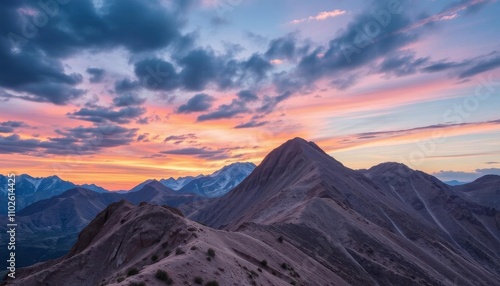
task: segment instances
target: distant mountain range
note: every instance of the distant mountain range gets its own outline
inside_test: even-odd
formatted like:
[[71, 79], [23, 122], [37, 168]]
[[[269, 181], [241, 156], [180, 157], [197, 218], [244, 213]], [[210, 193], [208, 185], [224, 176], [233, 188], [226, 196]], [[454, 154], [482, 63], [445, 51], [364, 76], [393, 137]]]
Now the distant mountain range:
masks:
[[[196, 194], [208, 198], [219, 197], [229, 192], [252, 172], [256, 166], [252, 163], [235, 163], [225, 166], [221, 169], [207, 176], [203, 175], [180, 177], [177, 180], [171, 177], [167, 179], [161, 179], [158, 181], [167, 187], [180, 193], [187, 193]], [[136, 191], [142, 188], [146, 184], [152, 181], [152, 179], [148, 179], [131, 189], [130, 192]]]
[[467, 184], [467, 182], [463, 182], [456, 180], [452, 180], [450, 181], [444, 181], [444, 183], [451, 186], [455, 186]]
[[[215, 280], [220, 285], [359, 285], [496, 285], [500, 279], [500, 210], [483, 202], [496, 194], [498, 176], [486, 177], [461, 187], [450, 187], [432, 176], [397, 163], [384, 163], [366, 170], [357, 171], [347, 168], [324, 152], [314, 143], [296, 137], [272, 151], [248, 177], [222, 197], [200, 200], [200, 195], [178, 198], [184, 193], [169, 189], [157, 181], [146, 183], [140, 191], [123, 194], [123, 198], [137, 204], [139, 198], [158, 204], [165, 201], [184, 210], [187, 218], [177, 209], [146, 204], [135, 205], [122, 201], [109, 205], [82, 231], [72, 249], [62, 258], [41, 263], [19, 270], [18, 278], [8, 281], [8, 285], [127, 285], [145, 283], [158, 286], [170, 279], [174, 285], [190, 285]], [[68, 209], [79, 209], [70, 202], [90, 201], [95, 204], [94, 199], [71, 199], [82, 190], [77, 189], [56, 201], [69, 203]], [[45, 201], [26, 217], [42, 216], [55, 202]], [[109, 195], [86, 192], [81, 196], [103, 197]], [[100, 198], [100, 207], [109, 201]], [[168, 193], [172, 197], [165, 199], [162, 193]], [[62, 214], [52, 215], [56, 221]]]
[[[188, 179], [184, 178], [180, 178], [182, 181], [177, 180], [177, 184], [182, 187], [177, 190], [181, 193], [191, 193], [210, 198], [219, 197], [224, 195], [230, 191], [245, 179], [249, 175], [250, 175], [256, 166], [252, 163], [233, 163], [233, 164], [226, 166], [210, 175], [206, 176], [199, 176], [195, 178], [192, 177]], [[168, 186], [170, 185], [165, 183], [165, 181], [159, 181]]]
[[[36, 178], [26, 174], [23, 174], [16, 176], [16, 184], [15, 188], [16, 198], [16, 207], [18, 211], [29, 205], [40, 200], [46, 199], [60, 194], [72, 188], [78, 187], [79, 186], [69, 181], [65, 181], [56, 176]], [[7, 194], [7, 177], [3, 175], [0, 175], [0, 195], [6, 198]], [[93, 184], [91, 185], [83, 185], [81, 186], [92, 190], [96, 192], [108, 192], [107, 190]], [[0, 208], [0, 214], [6, 214], [6, 208]]]
[[[215, 197], [224, 195], [238, 184], [252, 172], [255, 167], [254, 163], [236, 163], [226, 166], [212, 174], [207, 176], [200, 175], [195, 177], [181, 177], [177, 179], [172, 178], [159, 180], [162, 184], [171, 189], [184, 193], [188, 193], [197, 194], [206, 197]], [[94, 191], [100, 193], [105, 193], [110, 191], [94, 184], [84, 184], [80, 185], [67, 181], [63, 180], [57, 176], [44, 177], [36, 178], [26, 174], [16, 175], [16, 204], [17, 210], [21, 210], [27, 206], [41, 200], [56, 196], [72, 188], [79, 187]], [[7, 197], [7, 177], [0, 174], [0, 196]], [[145, 185], [154, 180], [150, 179], [142, 183], [130, 190], [132, 192], [140, 190]], [[6, 208], [0, 208], [0, 214], [6, 214]], [[125, 193], [123, 191], [118, 193]]]

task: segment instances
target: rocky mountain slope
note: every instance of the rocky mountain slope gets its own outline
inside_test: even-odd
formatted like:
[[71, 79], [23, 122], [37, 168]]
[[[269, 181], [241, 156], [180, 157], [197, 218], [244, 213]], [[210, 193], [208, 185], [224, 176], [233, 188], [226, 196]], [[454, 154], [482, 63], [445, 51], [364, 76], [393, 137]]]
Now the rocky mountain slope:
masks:
[[[166, 187], [157, 181], [153, 180], [136, 192], [122, 193], [99, 193], [83, 188], [74, 188], [52, 198], [39, 201], [25, 208], [17, 213], [18, 231], [17, 240], [24, 246], [17, 250], [16, 255], [18, 256], [19, 266], [25, 266], [49, 259], [61, 256], [67, 252], [75, 242], [80, 231], [89, 224], [96, 215], [110, 204], [122, 200], [126, 200], [135, 204], [145, 201], [154, 204], [176, 206], [201, 199], [197, 196], [188, 194], [180, 194]], [[0, 242], [0, 254], [5, 256], [7, 240], [3, 236]], [[0, 231], [6, 231], [6, 225], [1, 225]]]
[[[23, 269], [16, 280], [7, 282], [13, 285], [163, 285], [171, 278], [173, 285], [194, 285], [200, 281], [217, 281], [219, 285], [466, 285], [497, 285], [500, 280], [500, 216], [495, 209], [461, 197], [455, 190], [431, 176], [395, 163], [382, 164], [365, 171], [354, 171], [344, 166], [324, 152], [314, 143], [296, 137], [272, 151], [253, 172], [228, 194], [204, 204], [197, 202], [186, 204], [199, 206], [184, 209], [189, 211], [188, 217], [200, 223], [185, 218], [175, 209], [144, 204], [134, 206], [126, 202], [114, 203], [96, 217], [80, 234], [77, 242], [65, 257]], [[159, 186], [151, 186], [150, 192]]]
[[453, 189], [457, 191], [460, 195], [469, 200], [488, 206], [495, 208], [500, 212], [500, 176], [496, 175], [486, 175], [470, 183], [458, 186], [454, 186]]
[[[500, 273], [500, 250], [498, 240], [500, 219], [495, 211], [476, 205], [461, 206], [463, 202], [456, 198], [457, 202], [451, 204], [451, 211], [437, 212], [437, 207], [430, 203], [435, 184], [424, 185], [414, 182], [416, 189], [431, 187], [433, 189], [419, 192], [422, 202], [429, 203], [419, 208], [415, 208], [359, 172], [347, 168], [326, 154], [316, 144], [297, 138], [287, 142], [269, 154], [251, 175], [230, 193], [214, 201], [205, 208], [190, 214], [191, 218], [217, 228], [245, 231], [249, 222], [265, 229], [271, 228], [301, 245], [303, 251], [312, 255], [318, 252], [317, 260], [321, 260], [348, 283], [364, 285], [455, 285], [459, 283], [465, 285], [495, 285]], [[465, 238], [456, 237], [467, 231], [473, 233]], [[441, 226], [441, 221], [449, 223], [450, 229]], [[358, 273], [354, 278], [351, 270], [355, 268]], [[248, 233], [257, 233], [251, 227]], [[437, 220], [427, 218], [433, 214]], [[478, 208], [471, 211], [467, 207]]]
[[7, 280], [7, 284], [29, 286], [34, 285], [142, 285], [165, 285], [167, 280], [174, 285], [193, 285], [214, 281], [221, 285], [291, 285], [310, 285], [305, 281], [315, 281], [337, 285], [348, 285], [344, 281], [317, 262], [310, 261], [312, 267], [305, 271], [301, 271], [301, 262], [307, 260], [308, 256], [302, 252], [294, 245], [285, 241], [281, 242], [273, 235], [262, 236], [259, 240], [243, 233], [215, 230], [186, 219], [175, 209], [144, 204], [138, 206], [122, 201], [111, 205], [97, 216], [90, 225], [82, 231], [77, 242], [68, 254], [60, 259], [42, 263], [20, 270], [19, 277], [14, 280]]

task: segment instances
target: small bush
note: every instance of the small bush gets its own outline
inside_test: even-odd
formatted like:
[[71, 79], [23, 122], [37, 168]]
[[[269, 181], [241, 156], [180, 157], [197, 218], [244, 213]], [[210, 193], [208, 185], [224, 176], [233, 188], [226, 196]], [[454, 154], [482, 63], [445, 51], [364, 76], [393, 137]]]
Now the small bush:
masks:
[[155, 278], [156, 278], [161, 281], [163, 281], [168, 285], [174, 284], [173, 283], [173, 281], [168, 274], [168, 273], [162, 270], [157, 270], [156, 275], [155, 273]]
[[283, 243], [284, 239], [283, 236], [279, 236], [278, 241], [281, 243]]
[[158, 260], [158, 256], [156, 254], [152, 256], [151, 259], [153, 262], [157, 261]]
[[120, 277], [118, 278], [117, 279], [118, 284], [119, 283], [124, 281], [126, 279], [124, 277]]
[[203, 279], [200, 277], [198, 276], [194, 278], [194, 283], [201, 285], [203, 283]]
[[267, 260], [262, 260], [260, 263], [263, 267], [267, 267], [268, 263]]
[[185, 251], [180, 248], [176, 248], [175, 255], [180, 255], [185, 254]]
[[215, 257], [215, 250], [211, 248], [210, 247], [207, 251], [207, 255], [212, 258]]
[[192, 245], [191, 250], [197, 250], [198, 249], [197, 246], [193, 246]]
[[206, 283], [205, 286], [219, 286], [218, 282], [216, 281], [210, 281]]
[[145, 286], [147, 285], [143, 282], [132, 282], [128, 285], [131, 286]]
[[139, 273], [139, 270], [136, 268], [129, 268], [127, 272], [127, 276], [131, 276], [135, 275]]

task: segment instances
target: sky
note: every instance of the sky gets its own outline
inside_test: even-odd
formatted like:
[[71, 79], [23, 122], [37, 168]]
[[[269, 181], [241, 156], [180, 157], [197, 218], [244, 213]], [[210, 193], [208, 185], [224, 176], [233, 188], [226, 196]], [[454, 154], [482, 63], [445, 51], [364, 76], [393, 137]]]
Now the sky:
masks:
[[55, 175], [75, 183], [94, 183], [111, 190], [128, 189], [147, 179], [208, 174], [232, 162], [260, 162], [269, 152], [291, 138], [300, 137], [315, 142], [329, 154], [349, 168], [364, 169], [388, 161], [396, 161], [446, 180], [470, 181], [486, 174], [500, 174], [500, 2], [491, 0], [416, 1], [316, 0], [63, 0], [29, 1], [7, 0], [0, 3], [0, 172], [26, 173], [37, 177]]

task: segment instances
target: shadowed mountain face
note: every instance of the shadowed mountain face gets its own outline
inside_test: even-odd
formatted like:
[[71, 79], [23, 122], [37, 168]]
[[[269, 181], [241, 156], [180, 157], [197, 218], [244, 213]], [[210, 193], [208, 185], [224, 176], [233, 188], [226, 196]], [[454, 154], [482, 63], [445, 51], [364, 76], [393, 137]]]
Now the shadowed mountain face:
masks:
[[[124, 202], [112, 205], [100, 214], [80, 235], [78, 241], [69, 254], [61, 259], [32, 266], [20, 272], [21, 278], [13, 281], [14, 285], [60, 284], [65, 285], [93, 285], [104, 283], [115, 285], [128, 285], [132, 282], [147, 281], [148, 285], [163, 285], [154, 276], [157, 270], [166, 270], [177, 284], [192, 284], [195, 276], [211, 280], [218, 280], [221, 285], [325, 285], [497, 285], [500, 280], [500, 217], [496, 210], [461, 197], [457, 192], [433, 177], [395, 163], [382, 164], [361, 172], [349, 169], [325, 153], [313, 143], [296, 137], [271, 152], [245, 180], [225, 196], [214, 199], [205, 204], [188, 203], [189, 217], [208, 226], [203, 226], [174, 214], [171, 209], [144, 205], [136, 207]], [[158, 202], [158, 184], [151, 185], [144, 194], [151, 200]], [[137, 276], [125, 277], [130, 266], [140, 271]], [[208, 260], [207, 248], [213, 248], [217, 254]], [[168, 254], [178, 248], [179, 255]], [[107, 261], [104, 265], [94, 261]], [[224, 230], [215, 230], [208, 227], [220, 228]]]
[[183, 218], [178, 210], [146, 204], [136, 206], [124, 201], [113, 204], [99, 214], [80, 234], [77, 242], [66, 256], [59, 259], [38, 264], [18, 271], [19, 277], [14, 280], [8, 280], [9, 285], [37, 286], [42, 285], [78, 285], [82, 286], [107, 285], [130, 285], [146, 281], [148, 285], [165, 285], [166, 279], [161, 280], [156, 277], [159, 270], [166, 272], [174, 285], [192, 285], [196, 278], [204, 284], [209, 281], [217, 281], [219, 285], [271, 285], [284, 286], [293, 283], [297, 285], [305, 285], [303, 281], [316, 281], [320, 284], [349, 285], [319, 263], [311, 260], [307, 271], [301, 271], [301, 261], [308, 261], [308, 256], [293, 244], [286, 241], [279, 242], [274, 233], [264, 231], [259, 233], [260, 240], [242, 233], [218, 231]]
[[[416, 285], [426, 283], [433, 285], [476, 285], [478, 280], [484, 285], [494, 285], [500, 273], [499, 218], [494, 210], [466, 201], [455, 195], [446, 193], [452, 190], [428, 174], [425, 180], [417, 180], [420, 175], [402, 165], [396, 165], [388, 170], [397, 177], [400, 168], [410, 174], [411, 180], [407, 180], [400, 192], [412, 192], [408, 199], [402, 199], [391, 189], [394, 180], [386, 184], [377, 183], [358, 172], [347, 168], [326, 154], [313, 143], [297, 138], [287, 142], [269, 154], [250, 176], [230, 193], [214, 201], [203, 209], [190, 214], [191, 218], [213, 227], [242, 231], [249, 234], [258, 232], [251, 226], [258, 225], [260, 229], [272, 229], [301, 245], [303, 251], [322, 261], [337, 274], [351, 284], [372, 285]], [[449, 201], [445, 211], [439, 211], [440, 205]], [[354, 277], [350, 276], [350, 269], [355, 269], [359, 273]], [[472, 232], [467, 236], [461, 236], [468, 231]], [[491, 272], [495, 273], [495, 278], [491, 278]]]
[[478, 203], [491, 207], [495, 208], [500, 212], [500, 176], [496, 175], [486, 175], [470, 183], [458, 186], [453, 187], [459, 194], [465, 198]]
[[[122, 200], [126, 200], [135, 204], [145, 201], [154, 204], [176, 206], [198, 200], [198, 196], [186, 194], [180, 194], [153, 180], [136, 192], [126, 193], [98, 193], [82, 188], [74, 188], [52, 198], [36, 202], [17, 213], [18, 229], [17, 239], [19, 244], [25, 246], [18, 249], [16, 253], [20, 267], [60, 256], [67, 252], [75, 242], [80, 231], [92, 221], [96, 215], [110, 204]], [[7, 241], [0, 242], [0, 254], [5, 255]], [[1, 225], [0, 230], [6, 231], [5, 226]]]

